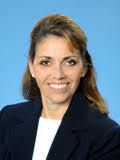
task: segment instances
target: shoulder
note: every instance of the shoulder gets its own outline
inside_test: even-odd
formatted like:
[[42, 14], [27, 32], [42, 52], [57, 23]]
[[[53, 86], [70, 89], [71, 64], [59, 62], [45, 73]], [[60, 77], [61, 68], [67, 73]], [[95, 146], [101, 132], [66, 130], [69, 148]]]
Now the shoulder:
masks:
[[89, 106], [88, 109], [88, 116], [89, 122], [88, 122], [90, 127], [94, 129], [96, 129], [97, 132], [97, 129], [100, 133], [101, 130], [105, 131], [103, 130], [108, 130], [110, 128], [118, 125], [117, 123], [108, 116], [104, 114], [103, 114], [97, 109], [93, 107]]
[[[120, 151], [120, 126], [113, 120], [110, 117], [103, 114], [98, 110], [92, 107], [91, 107], [88, 112], [89, 122], [89, 126], [88, 130], [89, 134], [89, 139], [91, 151], [91, 153], [95, 158], [99, 159], [99, 157], [105, 155], [107, 160], [108, 157], [112, 158], [112, 156], [114, 157], [116, 155], [120, 156], [119, 149]], [[107, 154], [108, 152], [109, 154], [109, 155]]]
[[8, 127], [12, 125], [13, 125], [18, 122], [19, 123], [23, 121], [21, 120], [23, 120], [25, 116], [29, 116], [30, 111], [32, 108], [33, 101], [26, 101], [28, 102], [23, 102], [15, 104], [9, 105], [8, 105], [4, 107], [3, 108], [0, 112], [0, 128], [3, 127]]
[[98, 140], [100, 137], [101, 136], [103, 136], [108, 130], [112, 130], [111, 129], [116, 127], [119, 126], [117, 123], [108, 116], [101, 113], [98, 109], [91, 107], [89, 107], [88, 112], [88, 127], [90, 132], [95, 139], [95, 136]]

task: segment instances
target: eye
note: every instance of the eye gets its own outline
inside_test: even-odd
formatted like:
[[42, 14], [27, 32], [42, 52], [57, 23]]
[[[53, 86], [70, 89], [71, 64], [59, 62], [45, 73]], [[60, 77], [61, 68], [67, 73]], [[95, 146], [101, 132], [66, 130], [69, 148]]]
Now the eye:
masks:
[[44, 66], [48, 66], [52, 63], [50, 61], [46, 60], [42, 61], [39, 63]]
[[72, 66], [76, 64], [76, 61], [74, 60], [67, 60], [66, 63], [67, 65]]

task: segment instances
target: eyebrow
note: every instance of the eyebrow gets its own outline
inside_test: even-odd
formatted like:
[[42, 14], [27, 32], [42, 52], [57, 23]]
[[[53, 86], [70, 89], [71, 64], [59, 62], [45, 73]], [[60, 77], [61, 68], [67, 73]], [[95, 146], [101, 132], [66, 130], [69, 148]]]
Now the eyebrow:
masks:
[[[80, 58], [79, 56], [67, 56], [62, 58], [64, 59], [62, 60], [66, 60], [73, 57]], [[37, 58], [45, 58], [50, 59], [54, 59], [54, 57], [46, 56], [40, 56]]]
[[43, 58], [52, 59], [54, 57], [46, 56], [40, 56], [37, 58]]
[[67, 57], [63, 57], [63, 61], [64, 61], [70, 58], [75, 58], [73, 57], [78, 58], [80, 57], [78, 56], [65, 56]]

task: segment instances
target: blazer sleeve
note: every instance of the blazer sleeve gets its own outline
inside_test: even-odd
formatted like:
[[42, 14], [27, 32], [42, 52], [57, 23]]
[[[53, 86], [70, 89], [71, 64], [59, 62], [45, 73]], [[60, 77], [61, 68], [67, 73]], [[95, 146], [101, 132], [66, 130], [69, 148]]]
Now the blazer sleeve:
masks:
[[5, 120], [7, 117], [7, 109], [5, 106], [0, 112], [0, 160], [8, 160], [10, 158], [9, 155], [8, 150], [7, 152], [6, 140], [4, 139], [7, 139], [6, 136], [7, 138], [6, 131], [7, 126], [5, 124]]
[[94, 150], [93, 149], [92, 153], [90, 157], [90, 160], [120, 160], [120, 126], [116, 125], [118, 126], [115, 126], [108, 130], [107, 133], [104, 134], [99, 141], [99, 143], [95, 145]]

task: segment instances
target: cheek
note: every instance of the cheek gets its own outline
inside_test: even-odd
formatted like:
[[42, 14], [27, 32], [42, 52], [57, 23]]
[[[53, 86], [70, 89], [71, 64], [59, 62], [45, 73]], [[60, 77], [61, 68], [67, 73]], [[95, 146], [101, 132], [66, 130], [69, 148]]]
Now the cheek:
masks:
[[80, 82], [81, 75], [81, 71], [79, 70], [72, 72], [70, 76], [71, 78], [72, 84], [72, 88], [75, 89], [79, 86]]
[[36, 70], [35, 72], [35, 76], [37, 84], [38, 84], [39, 88], [43, 86], [43, 84], [47, 82], [47, 81], [50, 76], [51, 75], [47, 72], [40, 70]]
[[73, 79], [74, 83], [76, 86], [79, 85], [81, 76], [79, 75], [81, 74], [74, 73]]
[[72, 80], [77, 81], [79, 81], [81, 77], [82, 73], [81, 73], [80, 69], [77, 70], [69, 72], [69, 76]]

